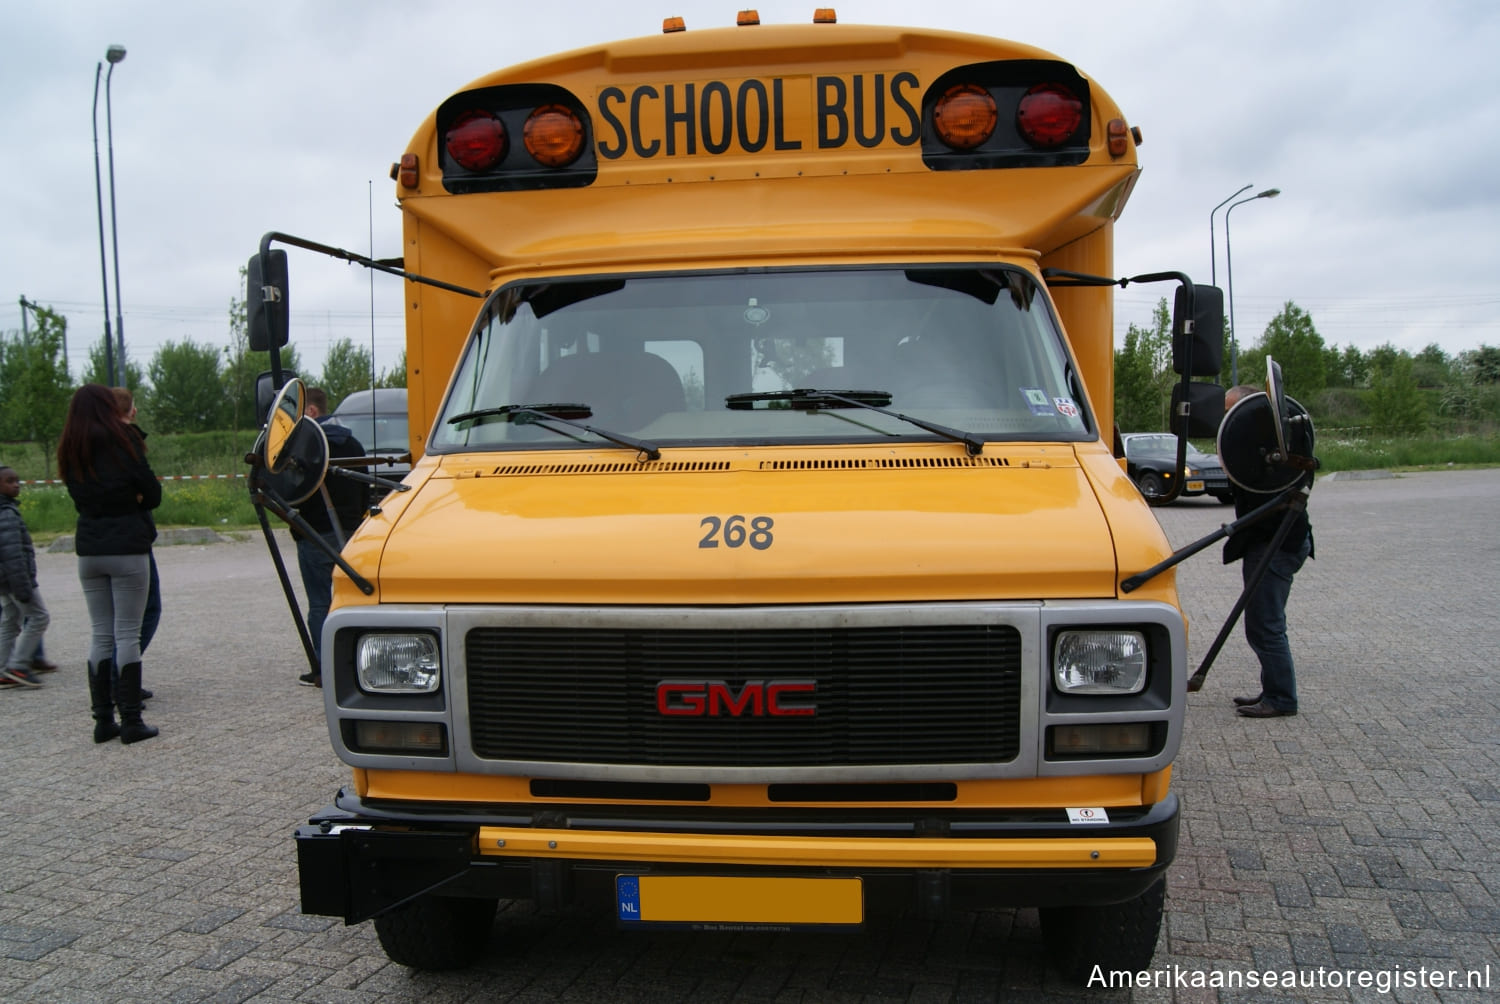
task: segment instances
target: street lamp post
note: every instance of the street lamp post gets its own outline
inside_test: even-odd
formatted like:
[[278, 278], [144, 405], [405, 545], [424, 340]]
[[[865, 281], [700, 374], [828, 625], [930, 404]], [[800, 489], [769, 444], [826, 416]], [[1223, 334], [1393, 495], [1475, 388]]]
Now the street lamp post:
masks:
[[1225, 212], [1226, 250], [1226, 273], [1227, 279], [1231, 337], [1231, 386], [1238, 386], [1237, 365], [1237, 330], [1234, 314], [1234, 301], [1232, 277], [1232, 259], [1230, 229], [1230, 215], [1233, 209], [1240, 205], [1261, 199], [1277, 197], [1281, 192], [1277, 187], [1262, 191], [1251, 197], [1234, 202]]
[[119, 45], [109, 45], [105, 56], [110, 65], [110, 70], [106, 77], [106, 114], [109, 168], [111, 229], [113, 250], [116, 320], [115, 328], [117, 340], [117, 386], [125, 386], [127, 377], [121, 292], [120, 287], [120, 268], [119, 261], [112, 137], [112, 104], [110, 100], [110, 86], [114, 67], [126, 57], [126, 49]]
[[102, 199], [102, 181], [100, 167], [97, 120], [97, 109], [100, 79], [103, 74], [104, 62], [99, 62], [96, 67], [96, 76], [93, 109], [93, 129], [99, 238], [104, 320], [104, 348], [105, 378], [114, 383], [113, 342], [109, 304], [109, 279]]
[[1211, 285], [1216, 285], [1216, 246], [1214, 232], [1214, 216], [1219, 209], [1253, 186], [1253, 182], [1244, 186], [1215, 206], [1210, 214], [1210, 238], [1211, 260]]

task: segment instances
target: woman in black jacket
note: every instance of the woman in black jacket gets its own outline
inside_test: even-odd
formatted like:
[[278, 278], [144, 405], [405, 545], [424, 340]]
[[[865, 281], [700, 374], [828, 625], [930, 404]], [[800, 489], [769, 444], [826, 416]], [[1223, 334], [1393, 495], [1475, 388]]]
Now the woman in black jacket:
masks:
[[[117, 736], [126, 744], [157, 736], [158, 730], [142, 722], [140, 631], [149, 585], [149, 555], [156, 533], [150, 511], [161, 503], [161, 486], [146, 460], [144, 442], [123, 420], [111, 388], [88, 383], [74, 393], [58, 448], [58, 467], [78, 513], [75, 541], [79, 573], [92, 628], [88, 669], [96, 744]], [[112, 661], [119, 654], [118, 681], [112, 680]], [[116, 705], [120, 714], [120, 725], [113, 722]]]

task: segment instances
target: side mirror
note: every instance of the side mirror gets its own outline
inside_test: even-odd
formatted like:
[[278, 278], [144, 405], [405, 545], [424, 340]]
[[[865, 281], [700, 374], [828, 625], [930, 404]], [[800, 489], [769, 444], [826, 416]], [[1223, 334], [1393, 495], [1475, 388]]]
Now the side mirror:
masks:
[[[1223, 293], [1218, 287], [1205, 285], [1180, 285], [1177, 289], [1173, 317], [1173, 370], [1182, 375], [1189, 348], [1191, 352], [1191, 376], [1218, 376], [1221, 370], [1224, 338], [1223, 323]], [[1193, 322], [1191, 336], [1187, 331], [1187, 322], [1190, 318]]]
[[305, 413], [305, 400], [304, 387], [300, 380], [294, 379], [284, 385], [276, 395], [267, 418], [264, 451], [264, 465], [271, 474], [279, 473], [285, 466], [288, 459], [288, 447], [293, 439], [293, 432], [299, 425]]
[[[1170, 415], [1170, 431], [1181, 438], [1201, 438], [1211, 439], [1217, 436], [1225, 411], [1225, 390], [1217, 384], [1202, 382], [1187, 382], [1183, 384], [1175, 384], [1172, 389]], [[1180, 413], [1185, 385], [1189, 412], [1185, 422]]]
[[251, 351], [266, 351], [287, 344], [289, 319], [287, 258], [284, 250], [275, 249], [250, 257], [247, 268], [247, 281], [248, 343]]
[[[280, 389], [274, 385], [272, 372], [267, 371], [259, 374], [256, 379], [255, 394], [256, 419], [261, 425], [265, 422]], [[282, 370], [283, 386], [290, 382], [297, 379], [297, 374], [289, 370]]]

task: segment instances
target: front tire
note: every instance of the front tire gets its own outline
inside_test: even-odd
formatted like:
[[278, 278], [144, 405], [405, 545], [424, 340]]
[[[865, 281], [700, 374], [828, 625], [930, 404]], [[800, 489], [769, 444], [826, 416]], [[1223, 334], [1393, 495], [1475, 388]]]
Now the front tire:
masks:
[[1148, 501], [1153, 503], [1167, 493], [1165, 483], [1162, 477], [1155, 472], [1147, 471], [1140, 476], [1139, 487], [1142, 494]]
[[470, 899], [429, 896], [420, 897], [376, 917], [373, 922], [380, 944], [391, 961], [417, 969], [435, 971], [467, 968], [481, 956], [488, 942], [498, 904], [497, 899]]
[[1160, 932], [1164, 908], [1166, 882], [1164, 876], [1139, 896], [1125, 902], [1105, 905], [1044, 908], [1039, 911], [1043, 936], [1049, 959], [1060, 975], [1073, 984], [1086, 985], [1097, 967], [1106, 973], [1113, 971], [1139, 972], [1149, 968]]

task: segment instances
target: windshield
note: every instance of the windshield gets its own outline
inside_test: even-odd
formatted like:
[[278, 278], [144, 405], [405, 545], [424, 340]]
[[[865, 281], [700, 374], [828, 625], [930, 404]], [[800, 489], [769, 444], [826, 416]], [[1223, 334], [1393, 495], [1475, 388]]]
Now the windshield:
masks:
[[[908, 420], [917, 419], [994, 440], [1075, 441], [1092, 437], [1090, 419], [1046, 296], [1026, 272], [996, 266], [677, 274], [510, 285], [494, 294], [467, 346], [428, 448], [436, 452], [517, 447], [601, 447], [597, 433], [555, 423], [508, 420], [492, 413], [507, 406], [586, 405], [593, 429], [649, 439], [656, 446], [931, 440], [942, 438]], [[888, 414], [835, 402], [813, 407], [773, 393], [800, 388], [889, 394]]]
[[409, 424], [406, 412], [393, 412], [389, 414], [334, 414], [333, 419], [350, 430], [361, 446], [368, 452], [390, 452], [405, 453], [409, 448]]

